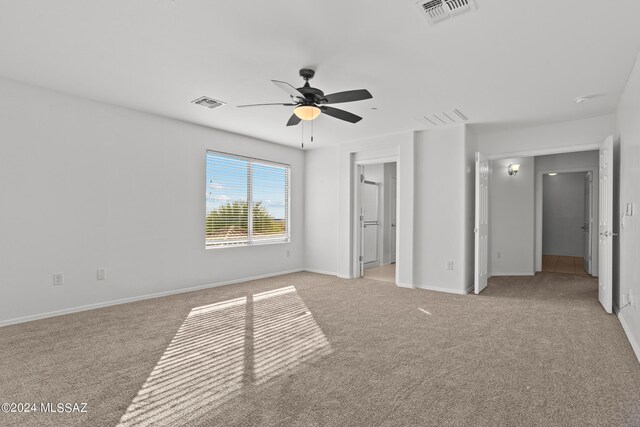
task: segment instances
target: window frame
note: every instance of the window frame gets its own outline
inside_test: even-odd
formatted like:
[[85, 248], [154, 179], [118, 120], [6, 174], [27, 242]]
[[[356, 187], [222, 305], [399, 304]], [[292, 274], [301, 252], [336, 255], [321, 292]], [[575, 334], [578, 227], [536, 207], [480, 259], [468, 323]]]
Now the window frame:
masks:
[[[290, 242], [291, 238], [291, 165], [284, 163], [248, 156], [239, 155], [210, 149], [206, 149], [205, 157], [205, 249], [216, 249], [255, 246], [278, 244], [285, 244]], [[236, 242], [232, 241], [226, 243], [223, 241], [218, 241], [214, 243], [208, 243], [206, 235], [206, 219], [209, 213], [207, 210], [207, 187], [208, 183], [207, 174], [207, 161], [210, 154], [233, 158], [242, 161], [248, 161], [247, 186], [247, 238]], [[265, 238], [253, 240], [253, 176], [252, 165], [257, 164], [282, 168], [286, 170], [285, 191], [286, 198], [285, 205], [285, 236], [276, 238]]]

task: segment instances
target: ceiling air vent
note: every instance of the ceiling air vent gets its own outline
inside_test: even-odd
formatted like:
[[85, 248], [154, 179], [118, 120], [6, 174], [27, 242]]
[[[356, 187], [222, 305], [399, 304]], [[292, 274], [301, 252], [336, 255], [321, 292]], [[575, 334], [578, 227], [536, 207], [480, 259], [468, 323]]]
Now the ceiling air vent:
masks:
[[462, 112], [457, 109], [451, 110], [438, 113], [415, 117], [416, 120], [422, 124], [432, 128], [435, 127], [442, 127], [447, 125], [460, 124], [465, 123], [469, 120]]
[[474, 0], [420, 0], [415, 4], [421, 11], [424, 16], [433, 24], [448, 19], [453, 16], [467, 12], [473, 9], [475, 6]]
[[192, 103], [194, 103], [203, 106], [207, 108], [212, 109], [225, 105], [226, 105], [226, 103], [222, 101], [216, 100], [215, 99], [204, 96], [192, 101]]

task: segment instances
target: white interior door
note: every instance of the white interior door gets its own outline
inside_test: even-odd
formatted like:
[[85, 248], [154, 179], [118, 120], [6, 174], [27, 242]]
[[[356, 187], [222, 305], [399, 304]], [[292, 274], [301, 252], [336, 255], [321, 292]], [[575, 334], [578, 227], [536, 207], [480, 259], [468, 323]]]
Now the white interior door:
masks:
[[609, 135], [600, 148], [599, 173], [599, 250], [598, 254], [599, 274], [599, 300], [607, 313], [612, 313], [612, 303], [613, 299], [612, 286], [612, 268], [613, 262], [612, 258], [613, 240], [614, 233], [612, 228], [613, 224], [613, 175], [614, 171], [613, 156], [613, 138]]
[[592, 274], [592, 239], [593, 217], [592, 201], [593, 187], [593, 176], [592, 172], [588, 172], [585, 174], [584, 189], [584, 219], [582, 229], [583, 229], [584, 243], [584, 269], [588, 274]]
[[480, 153], [476, 153], [475, 202], [475, 270], [474, 291], [477, 295], [487, 286], [488, 274], [488, 229], [489, 209], [488, 205], [489, 199], [489, 160]]
[[397, 180], [395, 176], [391, 176], [390, 181], [390, 186], [389, 190], [390, 194], [389, 198], [390, 204], [390, 211], [389, 222], [390, 226], [389, 237], [389, 263], [396, 263], [396, 197], [396, 190]]

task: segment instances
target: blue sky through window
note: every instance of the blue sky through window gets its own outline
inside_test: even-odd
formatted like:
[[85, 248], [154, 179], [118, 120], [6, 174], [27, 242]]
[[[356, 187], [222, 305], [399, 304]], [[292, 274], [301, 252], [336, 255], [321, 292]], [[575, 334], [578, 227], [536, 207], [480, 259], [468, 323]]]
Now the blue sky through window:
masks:
[[[230, 156], [226, 156], [216, 153], [207, 153], [206, 180], [206, 209], [207, 213], [229, 202], [238, 201], [247, 202], [247, 173], [250, 161]], [[251, 163], [252, 175], [253, 197], [254, 204], [259, 202], [275, 219], [286, 219], [287, 197], [286, 193], [287, 185], [287, 168], [283, 167], [258, 163]]]
[[276, 167], [267, 165], [253, 164], [252, 167], [253, 183], [253, 200], [254, 204], [260, 203], [275, 219], [285, 219], [286, 195], [285, 196], [286, 182], [286, 169], [281, 167]]

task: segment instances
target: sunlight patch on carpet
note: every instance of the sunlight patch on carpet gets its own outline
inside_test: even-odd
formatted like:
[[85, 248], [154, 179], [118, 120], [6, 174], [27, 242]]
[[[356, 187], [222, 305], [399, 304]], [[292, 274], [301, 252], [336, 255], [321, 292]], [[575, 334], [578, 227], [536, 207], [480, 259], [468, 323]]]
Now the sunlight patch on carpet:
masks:
[[299, 365], [329, 354], [332, 350], [328, 341], [294, 287], [283, 288], [192, 309], [148, 378], [121, 419], [118, 426], [169, 425], [187, 425], [204, 414], [215, 409], [240, 393], [243, 386], [252, 384], [257, 385], [291, 371]]

